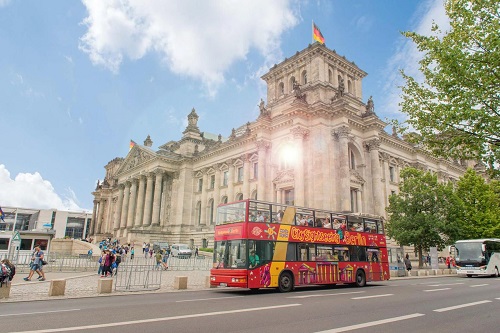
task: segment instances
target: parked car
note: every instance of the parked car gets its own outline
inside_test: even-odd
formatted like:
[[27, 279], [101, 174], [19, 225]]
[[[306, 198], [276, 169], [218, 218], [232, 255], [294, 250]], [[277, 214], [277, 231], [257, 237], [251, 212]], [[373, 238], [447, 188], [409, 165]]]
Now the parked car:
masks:
[[192, 255], [192, 251], [188, 245], [186, 244], [173, 244], [171, 247], [171, 255], [175, 257], [186, 257], [190, 258]]

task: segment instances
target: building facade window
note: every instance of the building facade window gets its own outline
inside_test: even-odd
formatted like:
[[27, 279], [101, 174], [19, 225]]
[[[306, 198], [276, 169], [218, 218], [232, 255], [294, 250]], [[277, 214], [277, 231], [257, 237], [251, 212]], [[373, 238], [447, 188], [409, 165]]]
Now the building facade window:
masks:
[[389, 166], [389, 177], [391, 182], [394, 182], [395, 180], [395, 170], [393, 166]]
[[351, 209], [352, 212], [356, 212], [358, 211], [357, 202], [357, 190], [355, 189], [351, 189], [350, 193]]
[[238, 167], [237, 170], [237, 181], [239, 182], [243, 182], [243, 167]]
[[215, 175], [211, 175], [210, 178], [210, 189], [214, 189], [215, 187]]
[[227, 170], [223, 172], [223, 186], [228, 186], [228, 172]]
[[253, 178], [256, 179], [258, 178], [258, 162], [254, 162], [256, 163], [253, 163]]
[[212, 198], [209, 203], [209, 224], [212, 225], [214, 224], [214, 201]]
[[201, 201], [198, 201], [196, 207], [196, 221], [197, 225], [200, 225], [201, 223], [201, 212], [202, 214], [201, 207]]
[[350, 160], [349, 158], [350, 164], [349, 162], [350, 166], [350, 169], [355, 170], [356, 166], [355, 154], [354, 153], [351, 149], [350, 151]]
[[303, 71], [302, 74], [302, 84], [307, 84], [307, 71]]
[[198, 192], [201, 192], [203, 188], [203, 180], [204, 179], [200, 178], [198, 180]]
[[280, 81], [278, 89], [279, 93], [280, 96], [284, 95], [285, 91], [284, 88], [284, 84], [285, 83], [281, 82]]

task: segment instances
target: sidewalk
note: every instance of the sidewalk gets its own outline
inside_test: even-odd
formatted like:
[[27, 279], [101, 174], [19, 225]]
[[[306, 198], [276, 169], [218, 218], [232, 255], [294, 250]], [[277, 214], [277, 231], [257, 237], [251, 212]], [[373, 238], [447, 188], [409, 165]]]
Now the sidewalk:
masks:
[[[205, 282], [206, 276], [209, 276], [209, 271], [193, 270], [195, 271], [163, 271], [160, 289], [152, 291], [114, 291], [110, 294], [97, 294], [98, 281], [100, 278], [97, 272], [93, 273], [87, 272], [46, 272], [46, 281], [36, 281], [36, 273], [31, 281], [25, 281], [22, 279], [28, 275], [24, 273], [16, 274], [11, 286], [10, 297], [6, 299], [0, 299], [0, 303], [5, 302], [13, 302], [39, 300], [92, 297], [103, 296], [129, 295], [139, 293], [171, 292], [178, 291], [173, 288], [175, 276], [188, 276], [188, 290], [198, 290], [205, 289]], [[56, 279], [66, 279], [65, 296], [48, 296], [50, 281]]]

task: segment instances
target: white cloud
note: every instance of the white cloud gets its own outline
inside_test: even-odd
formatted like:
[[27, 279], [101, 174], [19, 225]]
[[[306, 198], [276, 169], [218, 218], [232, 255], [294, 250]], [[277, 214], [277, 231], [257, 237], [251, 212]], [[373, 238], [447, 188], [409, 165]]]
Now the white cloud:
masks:
[[172, 72], [200, 80], [209, 94], [214, 95], [218, 88], [225, 80], [224, 73], [235, 61], [244, 59], [252, 48], [256, 49], [266, 58], [279, 50], [281, 34], [298, 23], [297, 15], [292, 8], [292, 0], [204, 1], [192, 0], [176, 1], [148, 0], [113, 0], [109, 1], [93, 0], [82, 0], [89, 13], [83, 23], [88, 29], [80, 41], [80, 49], [88, 54], [93, 64], [104, 66], [116, 73], [125, 59], [138, 60], [150, 52], [158, 52]]
[[61, 198], [55, 191], [52, 185], [49, 181], [43, 179], [41, 175], [37, 172], [32, 174], [28, 173], [20, 173], [12, 180], [10, 173], [3, 164], [0, 164], [0, 204], [6, 206], [41, 209], [49, 209], [54, 208], [60, 210], [64, 210], [79, 211], [83, 210], [77, 203], [77, 198], [72, 190], [68, 188], [68, 194], [65, 198]]
[[[399, 87], [405, 84], [399, 71], [403, 69], [405, 73], [413, 77], [418, 81], [422, 81], [423, 77], [419, 69], [419, 61], [424, 56], [418, 50], [415, 44], [412, 40], [402, 36], [394, 54], [388, 61], [384, 76], [383, 77], [385, 83], [383, 87], [384, 96], [381, 104], [387, 117], [400, 119], [403, 115], [400, 111], [399, 103], [401, 100], [400, 95], [401, 91]], [[409, 30], [422, 35], [430, 36], [431, 32], [432, 22], [436, 22], [442, 31], [446, 31], [449, 27], [449, 19], [446, 14], [443, 1], [428, 0], [418, 8], [414, 18], [415, 23]]]

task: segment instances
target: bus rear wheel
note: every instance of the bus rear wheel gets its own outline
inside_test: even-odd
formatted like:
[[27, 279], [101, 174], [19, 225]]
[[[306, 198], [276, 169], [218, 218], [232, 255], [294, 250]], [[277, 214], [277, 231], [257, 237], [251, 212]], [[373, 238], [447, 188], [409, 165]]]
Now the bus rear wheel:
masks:
[[281, 293], [290, 292], [293, 288], [293, 278], [290, 272], [284, 272], [280, 275], [279, 279], [278, 288]]
[[358, 287], [362, 287], [366, 286], [366, 277], [364, 271], [360, 269], [356, 273], [356, 278], [355, 285]]

